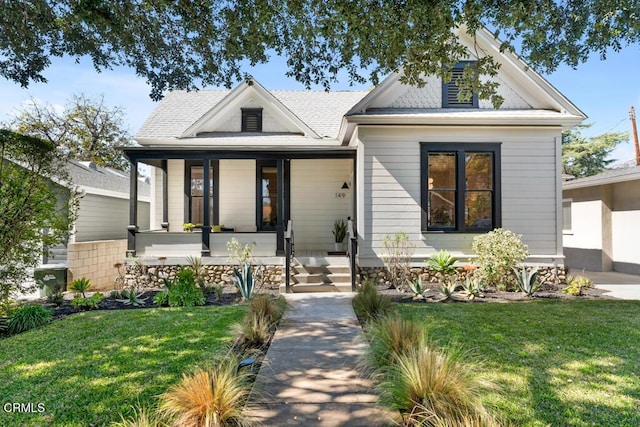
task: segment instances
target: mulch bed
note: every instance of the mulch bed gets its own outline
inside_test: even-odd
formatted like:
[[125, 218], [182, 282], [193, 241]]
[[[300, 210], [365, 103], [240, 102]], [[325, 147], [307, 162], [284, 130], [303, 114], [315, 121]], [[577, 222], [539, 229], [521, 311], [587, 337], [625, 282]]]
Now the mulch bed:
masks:
[[[584, 291], [584, 295], [576, 297], [562, 292], [564, 285], [545, 284], [531, 297], [527, 296], [521, 292], [508, 292], [489, 289], [484, 293], [484, 297], [480, 297], [470, 300], [461, 292], [456, 292], [455, 298], [445, 302], [448, 303], [464, 303], [487, 302], [505, 302], [528, 301], [544, 299], [564, 299], [568, 300], [577, 299], [592, 299], [597, 298], [612, 299], [606, 295], [604, 290], [592, 288]], [[444, 295], [437, 290], [439, 286], [436, 282], [430, 285], [430, 290], [424, 293], [425, 299], [414, 300], [413, 295], [410, 291], [400, 292], [396, 289], [383, 286], [378, 287], [379, 293], [389, 296], [394, 302], [406, 304], [419, 303], [417, 304], [444, 302]]]

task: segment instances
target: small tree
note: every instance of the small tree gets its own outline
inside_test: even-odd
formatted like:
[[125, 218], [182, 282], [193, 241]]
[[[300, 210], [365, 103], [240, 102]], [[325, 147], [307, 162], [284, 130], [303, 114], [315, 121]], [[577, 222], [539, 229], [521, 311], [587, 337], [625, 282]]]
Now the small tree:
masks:
[[611, 132], [587, 138], [582, 135], [581, 131], [592, 126], [591, 124], [577, 126], [577, 127], [562, 134], [562, 163], [563, 173], [579, 177], [591, 176], [600, 173], [615, 160], [607, 158], [620, 143], [628, 141], [630, 135], [626, 132]]
[[7, 130], [0, 130], [0, 303], [6, 303], [13, 292], [34, 290], [35, 286], [26, 286], [31, 268], [38, 265], [42, 257], [43, 246], [52, 246], [63, 241], [70, 231], [70, 226], [75, 216], [76, 206], [65, 172], [63, 159], [52, 143], [35, 138], [21, 135]]
[[489, 285], [494, 286], [499, 290], [516, 290], [515, 277], [512, 270], [517, 264], [523, 262], [529, 254], [527, 245], [522, 242], [521, 236], [510, 231], [499, 228], [488, 233], [474, 237], [472, 248], [477, 254], [476, 262], [478, 266], [475, 274], [480, 280]]
[[118, 147], [131, 145], [131, 137], [124, 123], [125, 117], [122, 107], [115, 107], [111, 108], [105, 105], [103, 97], [96, 99], [91, 99], [81, 95], [75, 95], [67, 103], [63, 111], [58, 111], [50, 105], [41, 105], [33, 98], [26, 108], [22, 109], [10, 124], [12, 129], [22, 134], [40, 138], [62, 148], [65, 153], [72, 159], [95, 162], [98, 166], [110, 167], [122, 170], [128, 169], [129, 163], [123, 153]]
[[415, 249], [414, 245], [409, 239], [408, 235], [401, 231], [393, 236], [387, 235], [383, 240], [384, 250], [383, 261], [390, 274], [390, 280], [393, 287], [399, 290], [404, 289], [410, 278], [410, 262]]

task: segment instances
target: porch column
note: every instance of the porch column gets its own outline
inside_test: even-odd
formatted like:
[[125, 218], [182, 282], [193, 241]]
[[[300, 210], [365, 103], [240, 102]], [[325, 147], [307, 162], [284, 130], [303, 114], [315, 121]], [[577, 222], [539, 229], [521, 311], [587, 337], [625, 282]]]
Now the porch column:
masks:
[[210, 159], [204, 159], [203, 162], [203, 214], [202, 237], [202, 248], [201, 255], [207, 257], [211, 255], [210, 246], [210, 233], [211, 229], [210, 214]]
[[138, 180], [137, 176], [138, 172], [138, 160], [131, 160], [130, 181], [130, 193], [129, 197], [130, 203], [130, 213], [129, 224], [127, 227], [128, 234], [127, 243], [127, 255], [134, 256], [136, 255], [136, 234], [138, 230], [137, 221], [137, 210], [138, 188]]
[[168, 216], [168, 188], [167, 159], [161, 161], [162, 181], [162, 217], [161, 228], [168, 231], [169, 227]]
[[283, 255], [284, 253], [284, 204], [284, 178], [284, 159], [277, 159], [277, 192], [279, 199], [277, 205], [277, 212], [276, 235], [277, 242], [276, 253], [278, 255]]

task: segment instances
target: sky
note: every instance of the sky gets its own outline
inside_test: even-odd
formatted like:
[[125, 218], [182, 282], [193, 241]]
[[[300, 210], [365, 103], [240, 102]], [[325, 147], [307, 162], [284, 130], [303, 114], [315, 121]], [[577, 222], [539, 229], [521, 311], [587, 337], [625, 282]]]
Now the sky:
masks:
[[[97, 73], [87, 59], [77, 63], [71, 58], [55, 58], [44, 74], [48, 83], [33, 83], [26, 89], [11, 81], [0, 79], [0, 122], [6, 122], [30, 97], [60, 108], [75, 94], [82, 94], [93, 98], [104, 96], [106, 106], [119, 106], [124, 109], [130, 132], [134, 135], [157, 104], [149, 98], [150, 88], [143, 78], [137, 77], [132, 69], [118, 68]], [[596, 54], [575, 70], [565, 66], [544, 77], [588, 116], [586, 123], [593, 123], [593, 127], [583, 133], [588, 136], [614, 131], [628, 131], [631, 137], [631, 127], [629, 117], [629, 108], [633, 105], [640, 117], [640, 45], [625, 47], [621, 52], [611, 52], [603, 62]], [[269, 63], [245, 70], [269, 90], [281, 89], [298, 90], [304, 89], [303, 85], [286, 76], [286, 62], [281, 58], [274, 58]], [[630, 137], [629, 142], [621, 145], [613, 152], [611, 158], [619, 162], [635, 158], [633, 145]], [[363, 90], [371, 85], [349, 86], [348, 81], [344, 79], [331, 87], [337, 90]]]

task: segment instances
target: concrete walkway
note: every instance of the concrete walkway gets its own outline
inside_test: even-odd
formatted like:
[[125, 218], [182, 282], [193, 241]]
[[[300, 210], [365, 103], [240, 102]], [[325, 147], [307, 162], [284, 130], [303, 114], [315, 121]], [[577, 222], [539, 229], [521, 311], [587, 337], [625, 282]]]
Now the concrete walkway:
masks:
[[582, 274], [593, 281], [596, 288], [606, 291], [604, 295], [618, 299], [635, 300], [640, 300], [640, 276], [609, 271], [610, 272], [600, 272], [584, 271], [584, 273], [575, 271], [574, 274]]
[[372, 382], [364, 378], [357, 369], [359, 358], [367, 346], [362, 336], [362, 332], [351, 305], [352, 293], [311, 293], [307, 294], [286, 294], [287, 300], [292, 306], [281, 322], [270, 346], [257, 378], [249, 404], [256, 408], [255, 415], [258, 422], [265, 426], [303, 425], [308, 426], [377, 426], [394, 424], [390, 414], [379, 408], [376, 403], [377, 395], [372, 389]]

